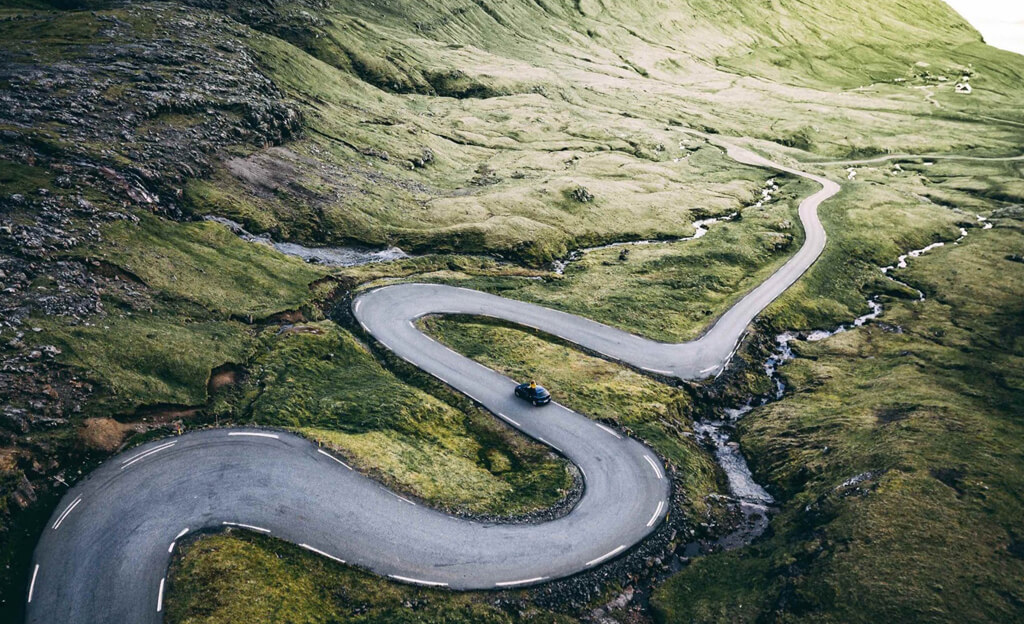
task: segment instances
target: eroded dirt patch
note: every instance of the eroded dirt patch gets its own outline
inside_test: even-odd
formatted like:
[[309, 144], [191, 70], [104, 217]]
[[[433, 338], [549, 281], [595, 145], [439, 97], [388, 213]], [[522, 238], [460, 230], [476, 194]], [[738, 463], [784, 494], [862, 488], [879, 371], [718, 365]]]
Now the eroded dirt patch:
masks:
[[143, 425], [135, 423], [122, 423], [110, 418], [87, 418], [78, 433], [79, 438], [87, 448], [111, 452], [119, 448], [126, 436], [130, 433], [144, 431]]

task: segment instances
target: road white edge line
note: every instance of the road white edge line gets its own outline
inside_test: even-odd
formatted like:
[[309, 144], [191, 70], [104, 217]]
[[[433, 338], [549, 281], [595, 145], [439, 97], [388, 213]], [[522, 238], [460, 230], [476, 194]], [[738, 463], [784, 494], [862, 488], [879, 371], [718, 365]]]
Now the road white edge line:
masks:
[[39, 564], [36, 564], [34, 570], [31, 581], [28, 596], [27, 602], [31, 603], [33, 598], [34, 588], [36, 581], [37, 576], [39, 569]]
[[387, 575], [393, 579], [410, 583], [428, 586], [439, 586], [447, 587], [449, 583], [427, 581], [413, 578], [406, 577], [395, 575]]
[[517, 427], [518, 427], [522, 426], [518, 422], [512, 419], [501, 413], [498, 413], [498, 416], [504, 420], [512, 424]]
[[154, 448], [143, 451], [129, 458], [121, 461], [123, 462], [120, 463], [124, 464], [147, 455], [152, 452], [172, 445], [176, 443], [175, 441], [171, 441]]
[[622, 439], [621, 435], [616, 432], [610, 428], [600, 423], [595, 423], [598, 427], [617, 438], [618, 439]]
[[228, 435], [231, 436], [239, 436], [262, 437], [271, 438], [275, 439], [279, 439], [279, 436], [276, 434], [263, 433], [251, 432], [229, 432]]
[[413, 506], [416, 506], [416, 503], [396, 493], [389, 490], [384, 490], [393, 496]]
[[658, 505], [652, 517], [649, 521], [646, 526], [651, 527], [656, 521], [661, 513], [661, 512], [664, 507], [664, 501], [659, 501]]
[[658, 467], [656, 462], [649, 456], [645, 454], [644, 458], [648, 463], [654, 471], [658, 479], [661, 480], [663, 476], [660, 469]]
[[669, 376], [674, 374], [672, 371], [655, 369], [651, 368], [645, 368], [647, 371], [656, 373]]
[[160, 584], [157, 603], [157, 607], [156, 609], [158, 613], [162, 611], [163, 601], [164, 586], [165, 582], [165, 578], [161, 578]]
[[625, 545], [621, 545], [608, 553], [602, 556], [590, 561], [585, 564], [588, 567], [606, 560], [621, 552], [628, 547]]
[[318, 449], [318, 453], [324, 455], [348, 469], [352, 471], [352, 468], [344, 462], [337, 458], [331, 454], [320, 449]]
[[537, 440], [546, 445], [561, 453], [562, 451], [555, 445], [543, 438], [538, 436]]
[[156, 453], [174, 446], [177, 442], [172, 442], [155, 448], [136, 456], [132, 459], [123, 463], [120, 470], [122, 470]]
[[240, 523], [223, 521], [221, 525], [227, 526], [231, 526], [248, 529], [259, 532], [270, 534], [271, 532], [270, 530], [255, 526]]
[[546, 579], [548, 577], [537, 577], [535, 578], [525, 579], [516, 581], [496, 582], [494, 586], [501, 587], [507, 587], [537, 582], [541, 581]]
[[346, 562], [344, 560], [313, 547], [307, 544], [301, 543], [299, 546], [310, 551], [340, 563], [344, 564]]
[[82, 497], [80, 496], [67, 506], [63, 512], [55, 522], [51, 529], [55, 530], [58, 529], [60, 525], [63, 521], [77, 505], [82, 501]]

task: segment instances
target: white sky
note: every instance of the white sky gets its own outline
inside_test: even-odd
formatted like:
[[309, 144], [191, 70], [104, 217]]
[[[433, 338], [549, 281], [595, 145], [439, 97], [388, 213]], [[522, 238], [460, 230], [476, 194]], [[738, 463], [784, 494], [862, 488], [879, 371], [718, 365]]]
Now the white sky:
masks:
[[946, 2], [965, 18], [981, 33], [988, 44], [1019, 53], [1024, 54], [1024, 0], [946, 0]]

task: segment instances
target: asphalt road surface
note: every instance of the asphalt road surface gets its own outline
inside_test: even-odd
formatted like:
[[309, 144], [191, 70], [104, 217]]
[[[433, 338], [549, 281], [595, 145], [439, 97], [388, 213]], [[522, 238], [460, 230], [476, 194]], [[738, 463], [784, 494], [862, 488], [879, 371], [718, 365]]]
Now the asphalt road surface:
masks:
[[657, 528], [669, 507], [670, 485], [658, 456], [642, 444], [555, 403], [538, 409], [512, 396], [515, 382], [438, 344], [414, 328], [415, 319], [428, 314], [460, 313], [492, 316], [542, 330], [619, 361], [665, 376], [693, 379], [717, 374], [727, 363], [750, 321], [798, 278], [822, 252], [826, 236], [815, 211], [820, 203], [840, 190], [836, 183], [780, 165], [712, 136], [705, 136], [743, 163], [780, 170], [817, 181], [824, 188], [803, 201], [798, 211], [806, 233], [804, 245], [784, 266], [725, 313], [699, 340], [683, 344], [656, 343], [598, 323], [535, 305], [449, 286], [414, 284], [390, 286], [365, 293], [352, 304], [355, 317], [384, 347], [472, 398], [512, 426], [563, 454], [581, 470], [586, 488], [580, 501], [565, 517], [547, 523], [522, 525], [488, 524], [451, 517], [405, 499], [356, 472], [304, 439], [280, 432], [239, 429], [205, 431], [149, 443], [108, 461], [69, 491], [55, 511], [36, 548], [27, 599], [27, 621], [34, 624], [115, 622], [141, 624], [162, 621], [167, 569], [176, 541], [192, 532], [235, 526], [285, 539], [324, 556], [344, 561], [403, 582], [460, 589], [488, 589], [531, 585], [585, 571], [621, 555]]

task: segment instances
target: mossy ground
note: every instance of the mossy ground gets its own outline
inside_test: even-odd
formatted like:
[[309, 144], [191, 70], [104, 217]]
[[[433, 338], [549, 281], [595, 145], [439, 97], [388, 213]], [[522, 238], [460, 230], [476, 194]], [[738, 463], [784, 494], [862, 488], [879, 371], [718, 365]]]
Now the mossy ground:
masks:
[[337, 450], [357, 467], [403, 493], [412, 494], [436, 506], [457, 511], [505, 515], [523, 514], [549, 507], [560, 500], [573, 484], [564, 462], [539, 445], [514, 434], [489, 415], [470, 408], [464, 411], [404, 382], [381, 365], [369, 351], [331, 321], [298, 325], [279, 334], [275, 328], [262, 333], [259, 354], [250, 362], [251, 378], [235, 393], [242, 396], [219, 408], [236, 420], [292, 428]]
[[183, 546], [172, 568], [174, 580], [168, 591], [167, 621], [183, 624], [210, 624], [226, 622], [263, 622], [317, 624], [386, 622], [398, 624], [424, 624], [430, 622], [444, 622], [452, 624], [569, 624], [573, 618], [533, 608], [524, 611], [501, 608], [488, 594], [470, 594], [417, 588], [382, 580], [376, 576], [338, 564], [283, 542], [244, 533], [211, 537]]
[[[1022, 488], [1020, 391], [1024, 384], [1024, 352], [1021, 347], [1021, 307], [1024, 266], [1006, 258], [1024, 245], [1024, 230], [1019, 221], [1004, 219], [992, 230], [973, 230], [959, 246], [947, 245], [915, 260], [896, 276], [925, 291], [927, 300], [885, 299], [883, 322], [814, 343], [798, 343], [797, 359], [782, 367], [792, 396], [749, 414], [741, 426], [743, 449], [755, 461], [755, 472], [783, 502], [769, 538], [747, 549], [700, 560], [657, 592], [655, 603], [666, 621], [754, 621], [770, 612], [792, 621], [876, 622], [888, 618], [922, 621], [1008, 621], [1018, 618], [1023, 597], [1017, 580], [1024, 572], [1020, 551], [1022, 503], [1012, 494]], [[856, 475], [867, 475], [860, 484], [849, 484]]]
[[569, 345], [558, 344], [519, 329], [487, 321], [443, 317], [427, 319], [424, 324], [426, 331], [457, 351], [515, 379], [538, 379], [566, 406], [596, 419], [612, 423], [650, 444], [678, 470], [678, 478], [692, 507], [684, 511], [696, 516], [706, 510], [706, 496], [718, 491], [717, 469], [712, 459], [696, 445], [692, 437], [690, 410], [691, 397], [684, 389], [669, 386], [626, 368], [580, 352]]

